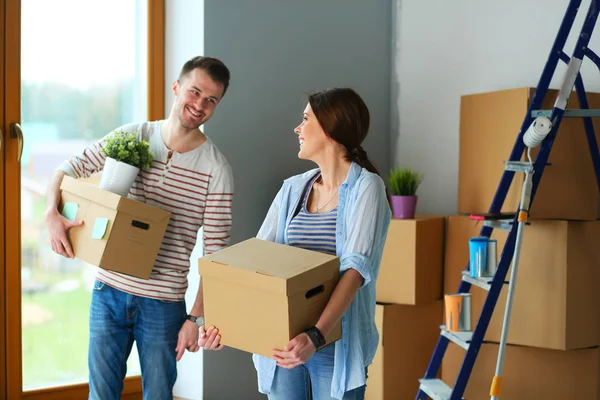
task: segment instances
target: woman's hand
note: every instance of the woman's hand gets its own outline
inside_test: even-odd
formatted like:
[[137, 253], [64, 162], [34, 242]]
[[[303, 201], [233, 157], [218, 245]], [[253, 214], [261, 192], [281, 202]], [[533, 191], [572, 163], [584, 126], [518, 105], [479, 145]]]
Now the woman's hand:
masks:
[[314, 344], [306, 333], [301, 333], [294, 338], [285, 346], [283, 351], [275, 349], [273, 351], [273, 359], [277, 360], [277, 365], [282, 368], [291, 369], [303, 364], [307, 362], [317, 350]]
[[218, 329], [211, 326], [206, 332], [203, 326], [199, 326], [199, 333], [198, 346], [206, 350], [220, 350], [225, 346], [220, 344], [221, 337], [218, 333]]

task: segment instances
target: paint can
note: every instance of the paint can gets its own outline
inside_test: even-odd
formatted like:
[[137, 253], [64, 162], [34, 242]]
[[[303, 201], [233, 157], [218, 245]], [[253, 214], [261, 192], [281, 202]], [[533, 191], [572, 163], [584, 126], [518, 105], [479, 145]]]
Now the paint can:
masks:
[[459, 293], [455, 294], [445, 295], [445, 310], [446, 330], [453, 332], [458, 332], [471, 331], [471, 294], [467, 293]]
[[481, 277], [493, 277], [496, 271], [498, 262], [497, 257], [497, 240], [493, 239], [488, 240], [487, 253], [487, 259], [486, 266], [482, 273]]
[[487, 266], [487, 251], [489, 239], [486, 237], [481, 236], [479, 237], [474, 237], [469, 240], [469, 251], [470, 257], [469, 266], [470, 276], [473, 278], [478, 278], [482, 276], [483, 272]]

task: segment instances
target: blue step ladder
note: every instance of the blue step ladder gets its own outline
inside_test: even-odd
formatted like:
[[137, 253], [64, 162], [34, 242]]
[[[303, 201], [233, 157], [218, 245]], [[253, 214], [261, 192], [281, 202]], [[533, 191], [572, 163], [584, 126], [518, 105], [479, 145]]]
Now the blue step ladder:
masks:
[[[597, 183], [600, 191], [600, 154], [591, 118], [600, 118], [600, 110], [590, 110], [580, 70], [582, 61], [586, 57], [600, 69], [600, 57], [587, 47], [600, 12], [600, 0], [592, 0], [576, 44], [572, 58], [568, 57], [563, 50], [581, 4], [581, 0], [570, 0], [565, 14], [515, 143], [488, 213], [485, 217], [480, 235], [490, 238], [493, 229], [507, 230], [509, 233], [493, 278], [471, 278], [467, 271], [463, 271], [458, 293], [468, 293], [473, 285], [488, 291], [484, 305], [474, 330], [470, 332], [449, 332], [442, 325], [440, 336], [423, 378], [419, 380], [420, 384], [415, 400], [462, 400], [474, 365], [502, 288], [511, 262], [518, 263], [522, 225], [527, 221], [530, 205], [533, 201], [563, 117], [582, 117], [594, 167]], [[466, 350], [460, 369], [453, 387], [436, 378], [450, 340]], [[526, 173], [524, 193], [519, 210], [507, 218], [501, 210], [516, 171]], [[509, 288], [509, 293], [495, 378], [490, 377], [492, 400], [501, 396], [501, 370], [510, 314], [511, 293]], [[567, 63], [567, 70], [552, 110], [540, 110], [559, 61]], [[552, 128], [542, 138], [534, 136], [533, 143], [530, 131], [539, 118], [548, 118]], [[541, 145], [535, 161], [526, 162], [520, 161], [525, 149], [539, 144]], [[564, 110], [574, 87], [581, 108], [576, 110]], [[510, 280], [516, 279], [516, 268], [514, 264]], [[526, 196], [528, 201], [522, 202]]]

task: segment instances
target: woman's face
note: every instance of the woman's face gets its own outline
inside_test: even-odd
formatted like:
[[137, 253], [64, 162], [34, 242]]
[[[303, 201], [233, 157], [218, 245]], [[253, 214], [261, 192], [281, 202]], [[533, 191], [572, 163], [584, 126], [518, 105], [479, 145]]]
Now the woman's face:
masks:
[[314, 114], [309, 103], [304, 110], [301, 124], [293, 130], [298, 136], [300, 150], [297, 156], [301, 159], [315, 160], [315, 156], [322, 152], [330, 144], [331, 140], [325, 133]]

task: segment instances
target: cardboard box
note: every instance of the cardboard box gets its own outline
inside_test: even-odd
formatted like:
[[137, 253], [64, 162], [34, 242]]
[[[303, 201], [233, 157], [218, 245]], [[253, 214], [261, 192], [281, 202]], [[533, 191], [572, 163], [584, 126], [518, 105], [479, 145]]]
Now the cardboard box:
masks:
[[366, 400], [383, 400], [412, 399], [416, 396], [419, 385], [418, 380], [424, 376], [440, 333], [439, 327], [442, 323], [442, 301], [423, 306], [389, 305], [376, 304], [376, 324], [380, 336], [378, 349], [373, 362], [369, 367], [366, 394]]
[[[566, 350], [596, 346], [600, 345], [600, 260], [600, 221], [566, 221], [532, 220], [530, 225], [525, 227], [511, 315], [508, 343], [549, 349]], [[466, 217], [454, 216], [448, 218], [445, 258], [445, 293], [456, 293], [461, 279], [461, 272], [469, 263], [468, 238], [479, 235], [481, 224]], [[508, 285], [504, 285], [486, 335], [486, 340], [499, 343]], [[472, 319], [474, 327], [488, 292], [472, 285]], [[498, 240], [498, 259], [504, 245], [508, 232], [495, 229], [492, 236]], [[507, 280], [511, 277], [509, 268]]]
[[73, 227], [68, 232], [75, 256], [88, 263], [103, 268], [145, 279], [149, 279], [170, 218], [170, 213], [162, 209], [108, 192], [88, 183], [65, 176], [61, 184], [61, 208], [63, 215], [68, 212], [77, 220], [81, 220], [85, 223], [80, 227]]
[[422, 305], [432, 303], [442, 299], [443, 259], [444, 233], [445, 218], [440, 216], [417, 216], [416, 219], [407, 220], [393, 219], [390, 224], [381, 262], [379, 274], [376, 283], [376, 292], [377, 302], [386, 303], [414, 305]]
[[[567, 351], [560, 351], [508, 345], [506, 348], [502, 372], [503, 382], [500, 399], [517, 400], [531, 400], [535, 399], [554, 400], [579, 399], [600, 400], [600, 347]], [[490, 399], [489, 394], [496, 367], [499, 347], [497, 344], [483, 344], [480, 350], [463, 397], [468, 400]], [[453, 387], [465, 353], [463, 349], [451, 342], [442, 361], [442, 380], [451, 387]]]
[[[488, 212], [504, 169], [504, 161], [508, 160], [534, 92], [535, 88], [521, 88], [494, 92], [461, 96], [460, 124], [458, 212], [464, 214]], [[549, 158], [551, 165], [546, 167], [531, 209], [531, 218], [550, 219], [594, 220], [598, 217], [599, 194], [582, 118], [563, 118]], [[520, 199], [524, 173], [516, 173], [502, 210], [511, 212], [517, 210]], [[552, 109], [558, 91], [549, 90], [542, 109]], [[600, 93], [587, 93], [590, 109], [600, 108]], [[579, 108], [577, 97], [574, 92], [570, 97], [567, 109]], [[596, 119], [594, 123], [596, 135], [600, 140], [600, 120]], [[531, 152], [534, 157], [540, 147]]]
[[[199, 269], [203, 284], [204, 298], [205, 325], [219, 327], [222, 344], [245, 351], [271, 357], [273, 349], [281, 349], [294, 337], [317, 323], [339, 279], [339, 257], [253, 238], [199, 259]], [[327, 337], [328, 344], [341, 338], [341, 323], [338, 323]]]

